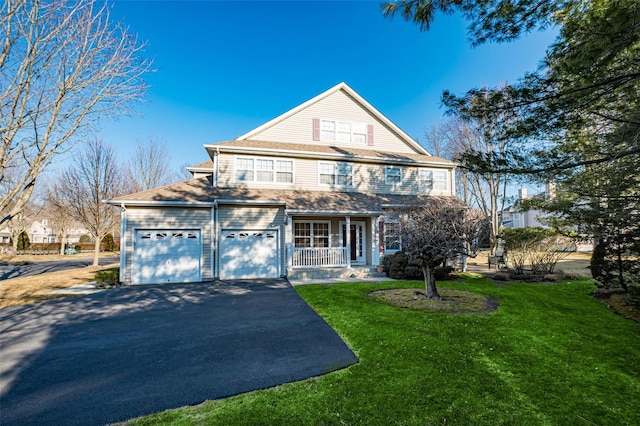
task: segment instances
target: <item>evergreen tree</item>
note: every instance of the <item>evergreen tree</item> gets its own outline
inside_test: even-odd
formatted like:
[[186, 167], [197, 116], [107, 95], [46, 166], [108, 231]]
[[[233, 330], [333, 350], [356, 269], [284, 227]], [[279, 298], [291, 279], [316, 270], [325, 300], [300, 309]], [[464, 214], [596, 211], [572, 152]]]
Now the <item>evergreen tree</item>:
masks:
[[502, 114], [509, 122], [500, 137], [510, 140], [509, 149], [501, 153], [466, 152], [460, 159], [464, 167], [477, 172], [499, 171], [533, 177], [541, 181], [555, 181], [560, 189], [558, 197], [542, 206], [555, 215], [557, 222], [590, 235], [598, 245], [595, 260], [602, 273], [593, 275], [601, 286], [616, 286], [628, 291], [630, 285], [640, 285], [640, 175], [637, 168], [640, 163], [640, 2], [633, 0], [566, 0], [518, 1], [502, 0], [491, 2], [480, 0], [413, 0], [388, 3], [382, 11], [391, 16], [398, 13], [427, 30], [438, 12], [461, 12], [469, 21], [469, 34], [473, 44], [495, 41], [500, 42], [512, 40], [534, 29], [556, 25], [560, 32], [555, 42], [548, 50], [542, 66], [515, 84], [490, 90], [474, 89], [459, 97], [445, 91], [442, 99], [452, 112], [467, 120]]
[[17, 241], [17, 249], [20, 250], [25, 250], [29, 248], [30, 246], [30, 240], [28, 235], [26, 231], [22, 231], [19, 235]]

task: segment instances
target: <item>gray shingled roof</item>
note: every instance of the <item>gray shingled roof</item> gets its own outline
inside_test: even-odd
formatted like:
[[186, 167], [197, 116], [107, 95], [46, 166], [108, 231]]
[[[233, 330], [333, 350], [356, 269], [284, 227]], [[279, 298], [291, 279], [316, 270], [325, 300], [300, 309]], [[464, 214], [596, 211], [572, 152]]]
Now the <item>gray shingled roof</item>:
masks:
[[387, 160], [395, 161], [412, 162], [441, 163], [444, 165], [453, 165], [451, 161], [441, 158], [417, 153], [413, 154], [380, 151], [347, 147], [340, 147], [334, 146], [272, 142], [248, 140], [235, 140], [231, 141], [217, 143], [206, 146], [209, 148], [218, 148], [232, 151], [234, 148], [264, 150], [285, 151], [292, 151], [302, 155], [311, 153], [318, 154], [338, 155], [348, 157], [355, 159], [362, 158], [374, 159], [382, 161]]
[[202, 169], [213, 170], [213, 167], [214, 165], [212, 160], [208, 160], [206, 161], [196, 165], [187, 167], [187, 169]]
[[382, 212], [383, 206], [404, 205], [409, 205], [441, 199], [458, 202], [457, 197], [404, 195], [400, 194], [367, 194], [356, 192], [313, 191], [272, 189], [257, 189], [241, 187], [227, 188], [219, 188], [213, 187], [207, 178], [199, 178], [116, 198], [108, 201], [110, 204], [119, 205], [123, 203], [127, 205], [182, 204], [212, 203], [216, 201], [222, 204], [245, 203], [284, 204], [288, 210], [303, 212], [367, 212], [371, 213]]

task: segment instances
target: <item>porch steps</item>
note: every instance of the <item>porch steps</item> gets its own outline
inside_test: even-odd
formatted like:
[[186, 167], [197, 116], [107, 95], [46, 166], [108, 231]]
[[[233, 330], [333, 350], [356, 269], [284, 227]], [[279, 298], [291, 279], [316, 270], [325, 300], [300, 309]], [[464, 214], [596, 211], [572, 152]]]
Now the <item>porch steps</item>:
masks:
[[311, 268], [299, 269], [294, 269], [290, 271], [287, 277], [290, 280], [303, 280], [326, 279], [350, 279], [367, 278], [386, 277], [386, 273], [378, 273], [375, 267], [368, 266], [364, 267], [355, 266], [350, 268], [338, 267]]

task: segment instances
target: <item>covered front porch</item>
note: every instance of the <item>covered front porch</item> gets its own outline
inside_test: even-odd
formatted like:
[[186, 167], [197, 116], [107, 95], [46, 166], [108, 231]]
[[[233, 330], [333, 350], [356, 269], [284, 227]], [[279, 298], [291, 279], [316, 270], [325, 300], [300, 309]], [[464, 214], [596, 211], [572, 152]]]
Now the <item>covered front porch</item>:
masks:
[[341, 277], [360, 276], [368, 276], [380, 262], [380, 245], [379, 224], [382, 216], [379, 212], [365, 214], [359, 213], [306, 213], [287, 212], [286, 233], [287, 275], [292, 276]]

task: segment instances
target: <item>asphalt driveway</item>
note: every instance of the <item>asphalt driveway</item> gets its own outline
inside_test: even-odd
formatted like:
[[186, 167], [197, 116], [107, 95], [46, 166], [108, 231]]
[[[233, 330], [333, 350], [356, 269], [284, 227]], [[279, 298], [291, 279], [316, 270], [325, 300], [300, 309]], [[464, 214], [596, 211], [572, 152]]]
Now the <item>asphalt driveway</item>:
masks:
[[316, 376], [357, 362], [356, 357], [330, 327], [297, 294], [286, 280], [219, 282], [177, 285], [133, 286], [26, 307], [0, 309], [0, 424], [102, 425], [172, 408], [188, 405]]

